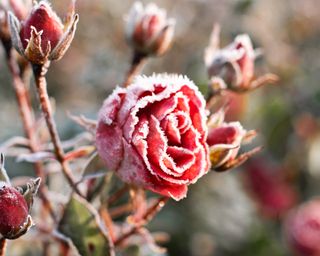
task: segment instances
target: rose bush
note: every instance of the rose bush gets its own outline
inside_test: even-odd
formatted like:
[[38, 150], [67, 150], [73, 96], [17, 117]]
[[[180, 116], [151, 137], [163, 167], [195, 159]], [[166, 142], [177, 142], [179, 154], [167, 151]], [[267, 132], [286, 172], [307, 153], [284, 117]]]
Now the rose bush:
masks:
[[207, 133], [205, 107], [205, 100], [194, 83], [185, 77], [173, 75], [158, 75], [150, 77], [138, 77], [134, 83], [127, 88], [117, 88], [105, 101], [100, 111], [96, 136], [96, 143], [99, 154], [109, 168], [115, 171], [122, 180], [128, 183], [143, 187], [157, 193], [179, 200], [186, 196], [188, 185], [195, 182], [208, 171], [209, 166], [208, 147], [206, 143]]

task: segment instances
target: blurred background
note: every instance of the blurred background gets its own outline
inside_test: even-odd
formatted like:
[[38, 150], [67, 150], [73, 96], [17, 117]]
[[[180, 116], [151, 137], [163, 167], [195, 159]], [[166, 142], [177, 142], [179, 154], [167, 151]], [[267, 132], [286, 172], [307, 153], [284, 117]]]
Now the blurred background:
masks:
[[[176, 19], [176, 34], [172, 49], [163, 57], [150, 59], [142, 72], [148, 75], [163, 72], [185, 74], [193, 80], [205, 94], [208, 80], [203, 60], [203, 52], [208, 43], [213, 24], [218, 22], [221, 26], [221, 46], [231, 42], [236, 35], [246, 32], [252, 39], [256, 48], [263, 48], [263, 56], [257, 62], [256, 74], [271, 72], [280, 76], [280, 83], [242, 95], [226, 95], [232, 101], [227, 119], [241, 121], [245, 128], [258, 130], [259, 135], [254, 144], [263, 146], [263, 151], [239, 168], [225, 173], [209, 173], [190, 188], [188, 198], [178, 203], [171, 201], [149, 226], [151, 230], [168, 232], [170, 240], [162, 245], [168, 248], [167, 255], [180, 256], [227, 256], [240, 255], [247, 256], [292, 255], [283, 237], [283, 223], [290, 209], [318, 195], [320, 191], [320, 126], [319, 122], [320, 106], [320, 20], [318, 0], [290, 0], [286, 1], [268, 0], [161, 0], [153, 2], [168, 10], [168, 16]], [[124, 16], [134, 2], [127, 0], [77, 0], [77, 11], [80, 15], [79, 26], [72, 46], [61, 61], [53, 63], [48, 75], [49, 92], [57, 105], [56, 118], [62, 138], [67, 139], [82, 130], [67, 117], [66, 111], [95, 119], [103, 101], [115, 86], [122, 83], [131, 59], [131, 52], [124, 39]], [[23, 135], [14, 95], [5, 63], [1, 61], [0, 69], [0, 144], [12, 137]], [[31, 165], [16, 162], [9, 157], [8, 168], [13, 171], [9, 175], [29, 175], [32, 171]], [[66, 1], [50, 1], [62, 16], [66, 10]], [[34, 87], [31, 83], [31, 91], [36, 101]], [[157, 255], [151, 252], [145, 255]]]

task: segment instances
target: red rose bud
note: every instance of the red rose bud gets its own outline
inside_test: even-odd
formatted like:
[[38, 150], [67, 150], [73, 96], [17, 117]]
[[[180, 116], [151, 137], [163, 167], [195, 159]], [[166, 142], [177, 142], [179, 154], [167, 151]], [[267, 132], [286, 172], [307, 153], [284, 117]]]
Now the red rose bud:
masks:
[[248, 132], [243, 128], [239, 122], [232, 122], [228, 123], [224, 122], [225, 115], [225, 111], [222, 109], [211, 116], [208, 124], [209, 130], [207, 139], [207, 143], [209, 147], [209, 151], [211, 164], [211, 169], [218, 171], [223, 171], [228, 169], [233, 168], [244, 162], [249, 156], [248, 154], [242, 155], [238, 158], [238, 153], [242, 143], [250, 138], [250, 139], [256, 134], [252, 131]]
[[133, 84], [126, 88], [117, 88], [105, 101], [100, 111], [96, 135], [96, 144], [99, 155], [104, 161], [109, 169], [114, 170], [119, 177], [126, 183], [133, 184], [174, 199], [179, 200], [185, 197], [187, 193], [188, 185], [194, 183], [202, 176], [207, 173], [209, 166], [208, 147], [206, 143], [207, 135], [205, 100], [195, 84], [185, 77], [174, 75], [158, 75], [150, 77], [138, 77]]
[[27, 190], [23, 194], [17, 189], [11, 186], [9, 179], [6, 172], [4, 168], [4, 157], [1, 153], [0, 158], [0, 224], [0, 238], [11, 239], [15, 239], [26, 233], [31, 226], [33, 225], [31, 217], [29, 214], [33, 202], [33, 198], [37, 191], [40, 184], [40, 178], [31, 181], [27, 186]]
[[231, 44], [221, 49], [219, 47], [219, 37], [220, 29], [216, 25], [211, 36], [211, 40], [209, 46], [206, 48], [204, 57], [209, 76], [211, 80], [211, 86], [215, 89], [224, 89], [228, 88], [237, 91], [246, 91], [254, 89], [266, 83], [271, 83], [277, 81], [277, 77], [272, 74], [267, 74], [254, 80], [254, 64], [256, 53], [253, 47], [249, 35], [238, 35]]
[[295, 255], [306, 256], [320, 256], [320, 199], [314, 199], [302, 205], [292, 212], [285, 223], [284, 229], [286, 238], [288, 243]]
[[4, 237], [10, 239], [15, 238], [17, 234], [19, 234], [22, 230], [26, 229], [29, 224], [29, 212], [27, 203], [24, 197], [20, 193], [19, 191], [14, 188], [4, 184], [1, 184], [0, 191], [0, 234]]
[[60, 59], [63, 56], [70, 45], [74, 36], [75, 31], [78, 20], [78, 15], [74, 13], [73, 8], [70, 12], [66, 24], [63, 24], [61, 20], [52, 9], [50, 5], [45, 1], [41, 1], [34, 5], [31, 11], [26, 19], [20, 23], [16, 17], [11, 12], [9, 15], [9, 21], [13, 46], [33, 64], [43, 64], [48, 61]]
[[157, 7], [154, 3], [150, 3], [144, 9], [141, 2], [136, 2], [133, 6], [130, 11], [127, 19], [126, 30], [126, 36], [127, 40], [132, 47], [140, 54], [145, 55], [156, 55], [158, 56], [164, 54], [170, 47], [173, 39], [175, 22], [174, 19], [168, 19], [166, 16], [166, 11]]

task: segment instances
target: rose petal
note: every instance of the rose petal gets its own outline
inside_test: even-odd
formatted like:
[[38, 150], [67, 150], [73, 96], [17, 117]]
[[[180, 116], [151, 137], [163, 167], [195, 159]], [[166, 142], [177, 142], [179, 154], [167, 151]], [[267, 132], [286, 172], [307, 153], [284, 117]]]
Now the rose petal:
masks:
[[130, 144], [123, 140], [124, 150], [124, 157], [122, 163], [117, 172], [117, 173], [123, 181], [140, 186], [165, 196], [171, 197], [176, 200], [179, 200], [185, 197], [187, 192], [187, 185], [181, 185], [173, 184], [162, 179], [150, 173], [149, 172], [143, 162], [143, 160], [140, 155], [136, 152]]
[[99, 154], [106, 164], [108, 168], [112, 170], [116, 170], [121, 162], [123, 156], [122, 133], [121, 129], [117, 126], [113, 125], [107, 125], [100, 121], [97, 128], [96, 137], [96, 144]]

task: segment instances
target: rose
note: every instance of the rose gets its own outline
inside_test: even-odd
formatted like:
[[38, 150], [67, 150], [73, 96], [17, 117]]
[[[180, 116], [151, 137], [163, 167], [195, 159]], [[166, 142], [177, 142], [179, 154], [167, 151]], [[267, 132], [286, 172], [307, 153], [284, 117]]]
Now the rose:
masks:
[[138, 77], [134, 83], [126, 88], [117, 88], [105, 101], [100, 111], [96, 136], [96, 143], [99, 154], [109, 168], [115, 171], [120, 178], [125, 182], [136, 185], [160, 194], [179, 200], [186, 196], [188, 185], [194, 183], [207, 172], [209, 167], [208, 150], [206, 142], [207, 132], [206, 124], [205, 103], [204, 98], [193, 83], [185, 77], [174, 75], [155, 75], [151, 77]]
[[165, 53], [169, 48], [172, 42], [174, 31], [174, 27], [175, 23], [174, 19], [168, 19], [166, 16], [166, 11], [157, 7], [154, 3], [149, 3], [144, 9], [141, 2], [135, 2], [128, 15], [126, 26], [126, 36], [127, 40], [132, 47], [140, 54], [145, 55], [161, 55]]
[[11, 12], [9, 16], [9, 27], [10, 27], [12, 43], [21, 55], [25, 56], [28, 60], [34, 64], [43, 64], [48, 61], [60, 59], [65, 53], [69, 47], [73, 39], [78, 19], [78, 15], [72, 10], [69, 14], [66, 22], [64, 25], [61, 20], [52, 9], [50, 5], [45, 1], [40, 1], [39, 3], [35, 3], [28, 16], [25, 20], [20, 22]]
[[292, 212], [285, 223], [285, 235], [289, 244], [292, 249], [297, 255], [306, 256], [316, 256], [320, 255], [320, 199], [314, 199], [299, 207]]

